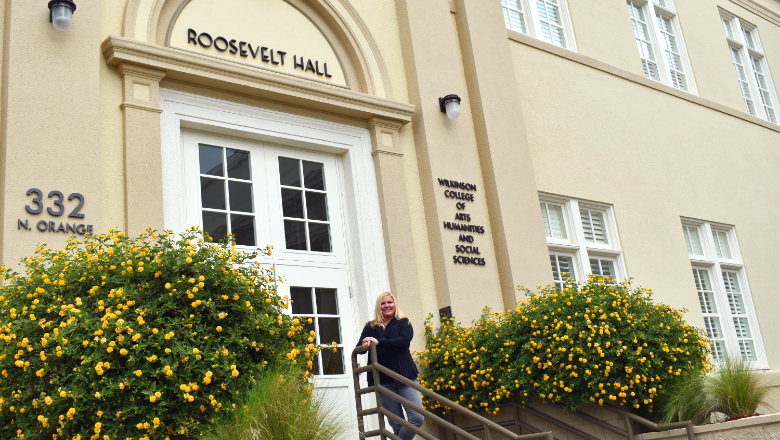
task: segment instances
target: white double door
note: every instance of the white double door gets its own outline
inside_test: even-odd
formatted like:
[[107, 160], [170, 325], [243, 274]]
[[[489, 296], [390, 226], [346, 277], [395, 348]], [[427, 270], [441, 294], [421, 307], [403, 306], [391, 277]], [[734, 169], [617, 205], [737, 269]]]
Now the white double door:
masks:
[[214, 238], [220, 239], [230, 232], [236, 237], [237, 249], [251, 251], [269, 244], [274, 247], [272, 255], [259, 257], [258, 262], [267, 267], [274, 267], [278, 278], [282, 280], [277, 286], [278, 295], [292, 298], [290, 314], [313, 322], [307, 328], [316, 331], [316, 343], [331, 346], [317, 355], [313, 370], [315, 390], [352, 428], [347, 438], [356, 438], [356, 415], [350, 356], [357, 339], [350, 296], [350, 280], [344, 227], [343, 186], [339, 157], [331, 154], [191, 131], [182, 131], [182, 137], [188, 224], [200, 226]]

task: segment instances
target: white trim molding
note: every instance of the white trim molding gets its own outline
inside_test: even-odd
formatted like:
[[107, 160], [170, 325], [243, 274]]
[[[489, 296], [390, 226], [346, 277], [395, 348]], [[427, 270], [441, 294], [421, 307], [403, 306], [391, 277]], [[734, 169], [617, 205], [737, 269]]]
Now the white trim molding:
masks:
[[346, 234], [347, 261], [349, 266], [354, 328], [361, 328], [373, 311], [374, 292], [389, 291], [390, 285], [384, 242], [370, 135], [366, 129], [308, 118], [163, 88], [160, 93], [162, 144], [162, 157], [164, 221], [165, 228], [180, 231], [188, 227], [184, 167], [184, 149], [182, 139], [182, 129], [201, 131], [219, 135], [272, 143], [286, 147], [331, 153], [338, 157], [339, 172], [343, 176], [340, 190], [344, 207], [344, 222]]

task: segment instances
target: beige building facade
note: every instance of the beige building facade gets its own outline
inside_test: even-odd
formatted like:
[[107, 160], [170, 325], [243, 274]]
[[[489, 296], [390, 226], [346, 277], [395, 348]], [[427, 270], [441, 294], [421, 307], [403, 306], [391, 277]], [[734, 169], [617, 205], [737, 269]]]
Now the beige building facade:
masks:
[[[0, 94], [0, 260], [12, 267], [42, 242], [61, 247], [67, 237], [119, 228], [135, 234], [149, 227], [179, 231], [196, 224], [217, 238], [232, 232], [243, 250], [274, 245], [274, 256], [261, 260], [286, 278], [279, 291], [295, 299], [293, 313], [313, 317], [321, 337], [338, 341], [342, 351], [319, 360], [319, 382], [350, 406], [349, 353], [380, 292], [392, 290], [418, 330], [413, 349], [423, 349], [422, 322], [446, 307], [463, 323], [478, 318], [483, 308], [510, 309], [522, 296], [516, 287], [546, 285], [570, 276], [582, 281], [591, 273], [626, 279], [653, 289], [657, 300], [690, 310], [685, 318], [707, 330], [717, 356], [742, 355], [780, 384], [780, 329], [775, 316], [780, 304], [773, 260], [780, 238], [775, 219], [780, 218], [780, 104], [774, 78], [780, 83], [780, 3], [776, 0], [427, 0], [77, 0], [70, 30], [59, 32], [50, 25], [45, 2], [5, 0], [2, 5], [2, 72]], [[452, 94], [460, 96], [460, 116], [452, 120], [441, 110], [439, 98]]]

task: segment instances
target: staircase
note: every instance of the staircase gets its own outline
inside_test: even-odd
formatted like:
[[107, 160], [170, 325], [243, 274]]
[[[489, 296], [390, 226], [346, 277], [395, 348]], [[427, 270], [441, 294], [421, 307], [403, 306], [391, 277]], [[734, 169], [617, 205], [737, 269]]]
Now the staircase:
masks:
[[[653, 431], [663, 431], [685, 427], [688, 440], [695, 440], [693, 424], [689, 421], [659, 425], [619, 407], [608, 405], [598, 408], [612, 413], [615, 420], [622, 420], [623, 427], [614, 424], [580, 410], [563, 413], [553, 406], [545, 406], [541, 409], [521, 404], [515, 397], [503, 406], [503, 410], [512, 414], [511, 420], [496, 422], [483, 417], [396, 373], [377, 362], [376, 348], [373, 343], [368, 351], [372, 361], [370, 365], [359, 367], [356, 355], [364, 352], [361, 346], [352, 351], [353, 377], [360, 439], [378, 437], [382, 440], [402, 440], [385, 427], [385, 416], [408, 428], [426, 440], [496, 440], [500, 439], [517, 440], [563, 440], [554, 436], [553, 431], [564, 439], [603, 440], [617, 436], [630, 440], [634, 440], [636, 428]], [[399, 396], [380, 384], [379, 372], [389, 376], [450, 408], [452, 412], [445, 419]], [[439, 438], [427, 432], [390, 412], [382, 404], [381, 394], [389, 395], [395, 400], [417, 411], [439, 427]], [[378, 414], [379, 429], [365, 431], [363, 417]], [[361, 396], [373, 393], [376, 397], [377, 407], [364, 409]], [[373, 374], [374, 386], [360, 387], [359, 376], [363, 373]], [[552, 429], [544, 431], [528, 423], [529, 416]], [[599, 433], [584, 426], [594, 426], [603, 428]], [[477, 437], [474, 433], [483, 433], [483, 438]], [[529, 434], [522, 434], [524, 428]], [[565, 414], [566, 421], [561, 420]]]

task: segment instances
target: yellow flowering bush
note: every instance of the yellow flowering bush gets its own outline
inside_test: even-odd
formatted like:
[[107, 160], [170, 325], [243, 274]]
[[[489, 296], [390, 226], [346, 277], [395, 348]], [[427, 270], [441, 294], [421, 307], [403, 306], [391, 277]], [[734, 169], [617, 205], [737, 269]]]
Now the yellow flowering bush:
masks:
[[71, 237], [63, 250], [50, 250], [45, 243], [23, 262], [24, 276], [2, 268], [3, 283], [0, 298], [0, 438], [55, 439], [160, 439], [191, 438], [203, 432], [220, 413], [234, 411], [243, 391], [265, 367], [309, 367], [317, 350], [300, 320], [283, 313], [290, 300], [276, 296], [275, 274], [252, 261], [256, 255], [237, 252], [230, 241], [214, 245], [197, 230], [191, 229], [178, 236], [170, 232], [158, 234], [150, 230], [133, 239], [115, 231], [78, 240]]
[[[688, 372], [705, 373], [708, 369], [709, 346], [703, 332], [683, 321], [683, 312], [664, 304], [653, 304], [650, 289], [632, 287], [630, 282], [620, 282], [592, 275], [586, 283], [578, 284], [570, 280], [563, 291], [551, 285], [534, 294], [522, 287], [528, 298], [518, 304], [516, 309], [500, 313], [487, 312], [471, 326], [462, 326], [447, 319], [436, 329], [429, 316], [425, 329], [427, 348], [420, 356], [420, 362], [428, 368], [421, 374], [421, 384], [466, 407], [497, 413], [501, 404], [511, 399], [514, 392], [524, 404], [534, 397], [547, 404], [558, 404], [571, 411], [586, 403], [610, 403], [652, 413], [654, 399], [680, 375]], [[425, 400], [427, 408], [447, 411], [434, 401]]]

